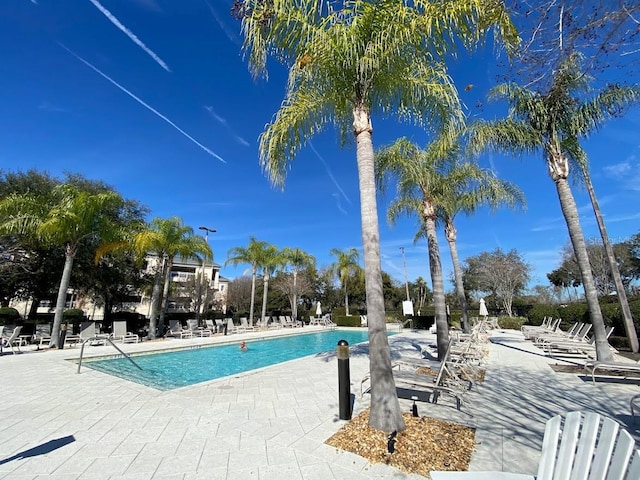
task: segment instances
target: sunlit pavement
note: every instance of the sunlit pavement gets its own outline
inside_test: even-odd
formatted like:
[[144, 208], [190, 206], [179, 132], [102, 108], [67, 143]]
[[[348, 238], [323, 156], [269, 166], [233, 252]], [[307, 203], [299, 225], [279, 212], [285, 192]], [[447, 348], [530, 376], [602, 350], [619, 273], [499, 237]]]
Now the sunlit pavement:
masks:
[[[385, 465], [372, 465], [360, 457], [323, 444], [345, 421], [339, 420], [337, 359], [334, 351], [175, 390], [162, 392], [83, 367], [77, 375], [79, 348], [2, 355], [0, 364], [3, 392], [0, 412], [0, 478], [13, 479], [260, 479], [416, 479], [424, 477], [405, 474]], [[419, 414], [456, 421], [476, 428], [477, 447], [469, 469], [535, 474], [545, 420], [554, 415], [572, 410], [592, 410], [616, 418], [638, 439], [640, 420], [634, 427], [629, 410], [629, 398], [640, 391], [637, 383], [599, 382], [594, 386], [585, 376], [555, 372], [547, 365], [562, 362], [547, 358], [515, 331], [494, 331], [484, 382], [472, 388], [461, 411], [456, 410], [454, 400], [443, 395], [437, 405], [418, 402]], [[294, 329], [202, 338], [165, 340], [122, 345], [123, 351], [134, 352], [246, 340], [267, 336], [300, 333]], [[367, 349], [357, 345], [351, 349], [349, 363], [355, 414], [368, 406], [369, 394], [359, 397], [360, 379], [369, 371]], [[433, 344], [436, 336], [406, 329], [390, 339], [392, 355], [420, 356], [420, 350]], [[86, 347], [87, 356], [110, 355], [117, 352], [110, 346]], [[410, 395], [402, 394], [401, 407], [410, 411]], [[305, 327], [304, 332], [322, 329]]]

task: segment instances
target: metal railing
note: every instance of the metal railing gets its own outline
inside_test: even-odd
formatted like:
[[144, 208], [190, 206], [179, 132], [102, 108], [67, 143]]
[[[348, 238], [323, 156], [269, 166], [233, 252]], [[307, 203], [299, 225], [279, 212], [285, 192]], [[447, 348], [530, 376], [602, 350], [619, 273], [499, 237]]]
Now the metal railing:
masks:
[[84, 340], [82, 343], [78, 365], [77, 374], [79, 374], [81, 369], [83, 357], [84, 349], [87, 342], [94, 341], [106, 341], [110, 343], [117, 351], [125, 357], [135, 366], [140, 370], [143, 370], [128, 354], [123, 351], [113, 342], [111, 338], [107, 337], [99, 336], [93, 336], [95, 337], [90, 337]]

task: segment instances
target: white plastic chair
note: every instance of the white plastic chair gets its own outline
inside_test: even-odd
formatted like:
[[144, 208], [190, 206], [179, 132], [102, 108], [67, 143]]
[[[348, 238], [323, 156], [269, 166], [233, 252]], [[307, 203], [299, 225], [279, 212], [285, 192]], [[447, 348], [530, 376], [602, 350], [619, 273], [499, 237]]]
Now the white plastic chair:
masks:
[[547, 421], [542, 446], [537, 476], [499, 472], [454, 472], [436, 471], [430, 472], [431, 480], [477, 479], [492, 478], [506, 480], [588, 480], [638, 480], [640, 476], [640, 450], [636, 449], [634, 438], [613, 419], [601, 416], [596, 413], [575, 411], [567, 414], [563, 422], [562, 416], [558, 415]]

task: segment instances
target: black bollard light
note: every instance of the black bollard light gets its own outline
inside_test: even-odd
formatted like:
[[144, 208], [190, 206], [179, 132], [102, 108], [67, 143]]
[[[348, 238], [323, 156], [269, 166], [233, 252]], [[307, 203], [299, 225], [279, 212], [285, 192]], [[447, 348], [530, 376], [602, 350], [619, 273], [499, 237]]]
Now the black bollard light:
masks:
[[59, 340], [58, 349], [63, 349], [67, 331], [68, 325], [66, 322], [61, 325], [60, 330]]
[[339, 418], [342, 420], [351, 420], [351, 402], [350, 379], [349, 354], [349, 343], [345, 340], [340, 340], [337, 345], [338, 370], [339, 392]]
[[415, 417], [419, 417], [418, 411], [417, 407], [416, 402], [418, 399], [418, 397], [416, 396], [411, 396], [412, 401], [413, 399], [412, 412], [412, 416]]
[[387, 447], [388, 453], [394, 453], [396, 440], [397, 431], [393, 431], [392, 433], [387, 436], [388, 440]]

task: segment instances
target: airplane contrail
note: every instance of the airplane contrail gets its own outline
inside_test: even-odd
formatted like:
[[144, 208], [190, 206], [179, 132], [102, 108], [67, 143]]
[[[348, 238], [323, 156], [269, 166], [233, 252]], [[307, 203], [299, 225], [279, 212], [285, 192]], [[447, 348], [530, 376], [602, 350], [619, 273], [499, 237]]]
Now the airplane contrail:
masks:
[[323, 164], [330, 178], [341, 194], [350, 205], [352, 204], [349, 198], [344, 191], [332, 173], [330, 169], [324, 159], [317, 151], [310, 140], [308, 143], [311, 149], [320, 160]]
[[93, 5], [101, 11], [107, 18], [111, 22], [149, 55], [157, 63], [168, 72], [172, 71], [165, 62], [142, 42], [134, 33], [125, 26], [108, 10], [104, 7], [96, 0], [89, 0]]
[[59, 45], [87, 66], [121, 90], [146, 108], [162, 119], [206, 152], [223, 163], [227, 163], [224, 159], [199, 142], [179, 127], [164, 115], [146, 103], [134, 94], [121, 85], [87, 61], [62, 44], [58, 42]]

